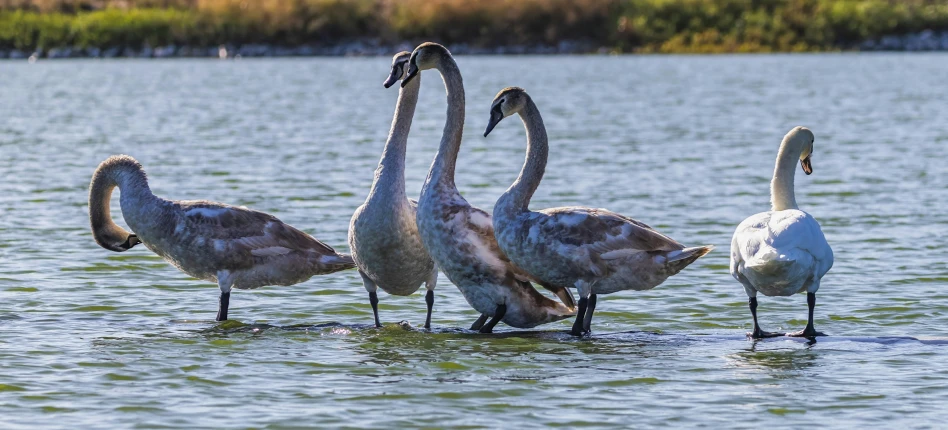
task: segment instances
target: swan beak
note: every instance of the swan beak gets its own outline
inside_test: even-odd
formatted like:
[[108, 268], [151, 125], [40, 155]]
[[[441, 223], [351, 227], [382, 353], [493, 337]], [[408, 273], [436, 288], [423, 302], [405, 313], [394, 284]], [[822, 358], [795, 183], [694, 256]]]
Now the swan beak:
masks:
[[392, 73], [383, 83], [383, 87], [387, 89], [391, 87], [397, 80], [394, 73]]
[[419, 69], [416, 64], [415, 65], [414, 56], [409, 62], [409, 66], [407, 76], [402, 80], [401, 87], [403, 88], [419, 73]]
[[504, 117], [500, 109], [495, 108], [491, 111], [490, 115], [490, 119], [483, 137], [487, 137], [494, 128]]
[[808, 156], [802, 160], [801, 161], [801, 165], [803, 170], [806, 175], [810, 175], [813, 171], [811, 162], [811, 158], [812, 157]]
[[396, 63], [392, 65], [392, 73], [388, 73], [388, 79], [385, 80], [385, 82], [382, 82], [382, 86], [386, 88], [391, 88], [391, 86], [398, 82], [398, 78], [402, 77], [402, 71], [405, 67], [405, 65], [401, 63]]
[[120, 245], [119, 246], [125, 250], [131, 249], [133, 247], [141, 242], [138, 237], [134, 234], [130, 234], [126, 240], [125, 242]]

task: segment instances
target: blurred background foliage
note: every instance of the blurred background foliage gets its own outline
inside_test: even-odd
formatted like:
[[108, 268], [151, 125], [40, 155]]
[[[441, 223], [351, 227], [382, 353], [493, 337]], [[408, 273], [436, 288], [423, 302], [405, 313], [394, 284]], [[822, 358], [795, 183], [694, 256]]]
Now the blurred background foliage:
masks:
[[62, 47], [135, 48], [171, 45], [208, 46], [257, 43], [289, 46], [330, 44], [355, 40], [376, 40], [384, 44], [405, 41], [435, 40], [449, 44], [461, 43], [479, 47], [514, 45], [554, 45], [562, 41], [575, 41], [620, 52], [745, 52], [847, 50], [868, 39], [921, 31], [948, 29], [948, 0], [449, 0], [0, 0], [0, 48], [26, 50]]

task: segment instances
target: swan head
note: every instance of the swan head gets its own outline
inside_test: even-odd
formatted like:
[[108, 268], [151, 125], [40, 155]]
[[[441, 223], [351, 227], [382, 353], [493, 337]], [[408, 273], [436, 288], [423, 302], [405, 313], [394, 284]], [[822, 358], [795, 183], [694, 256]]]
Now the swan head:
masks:
[[411, 53], [406, 51], [402, 51], [393, 56], [390, 74], [383, 84], [384, 88], [389, 88], [397, 82], [405, 77], [406, 73], [406, 66], [411, 56]]
[[522, 111], [529, 97], [523, 88], [517, 87], [509, 87], [502, 90], [497, 94], [492, 102], [489, 123], [484, 134], [485, 138], [501, 120], [509, 116]]
[[813, 151], [813, 146], [815, 138], [814, 134], [807, 127], [797, 126], [786, 135], [783, 140], [783, 146], [790, 148], [796, 151], [800, 151], [800, 161], [802, 169], [806, 175], [810, 175], [813, 171], [811, 162], [811, 158]]
[[132, 248], [136, 245], [142, 243], [136, 234], [130, 234], [119, 228], [120, 231], [114, 231], [110, 229], [102, 229], [94, 230], [94, 237], [97, 243], [104, 248], [116, 252], [123, 252]]
[[425, 42], [415, 48], [410, 57], [407, 75], [403, 80], [401, 86], [404, 87], [422, 70], [426, 70], [439, 67], [445, 58], [451, 58], [451, 55], [447, 48], [442, 45], [432, 42]]

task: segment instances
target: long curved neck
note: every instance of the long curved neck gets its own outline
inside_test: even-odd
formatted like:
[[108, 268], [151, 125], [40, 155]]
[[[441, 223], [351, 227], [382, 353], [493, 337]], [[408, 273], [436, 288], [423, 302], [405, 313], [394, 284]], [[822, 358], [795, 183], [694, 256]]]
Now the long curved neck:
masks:
[[548, 158], [548, 139], [544, 123], [538, 109], [533, 101], [527, 96], [525, 105], [519, 114], [526, 128], [527, 140], [526, 158], [519, 176], [498, 201], [497, 207], [506, 214], [511, 215], [527, 211], [531, 199], [543, 177]]
[[408, 137], [418, 99], [421, 76], [417, 76], [404, 87], [400, 89], [397, 103], [389, 135], [379, 164], [375, 174], [375, 178], [367, 201], [376, 198], [383, 198], [404, 199], [406, 194], [405, 189], [405, 162]]
[[445, 85], [447, 96], [447, 114], [441, 142], [437, 153], [430, 169], [424, 188], [428, 189], [431, 184], [437, 184], [446, 187], [455, 187], [455, 169], [462, 138], [465, 110], [465, 97], [462, 77], [455, 61], [449, 56], [444, 57], [437, 68], [441, 75]]
[[794, 180], [797, 162], [802, 152], [802, 149], [795, 149], [787, 142], [783, 142], [778, 153], [774, 174], [771, 183], [771, 202], [773, 211], [778, 211], [798, 208], [795, 198], [794, 185]]
[[129, 233], [113, 222], [110, 212], [110, 200], [114, 188], [119, 187], [123, 195], [123, 200], [127, 197], [137, 200], [149, 200], [155, 198], [151, 191], [144, 171], [138, 163], [129, 157], [111, 157], [98, 166], [90, 185], [89, 202], [89, 210], [92, 232], [97, 243], [109, 249], [128, 240]]

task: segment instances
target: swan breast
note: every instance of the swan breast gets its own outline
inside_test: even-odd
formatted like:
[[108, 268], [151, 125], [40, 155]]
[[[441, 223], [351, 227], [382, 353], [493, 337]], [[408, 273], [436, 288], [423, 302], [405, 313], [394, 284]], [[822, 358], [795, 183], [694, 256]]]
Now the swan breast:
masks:
[[416, 222], [416, 211], [414, 203], [404, 198], [400, 203], [383, 208], [376, 205], [364, 205], [354, 215], [350, 225], [349, 243], [355, 261], [360, 270], [381, 288], [390, 294], [401, 295], [409, 295], [415, 292], [424, 282], [428, 281], [434, 268], [434, 263], [423, 245]]

